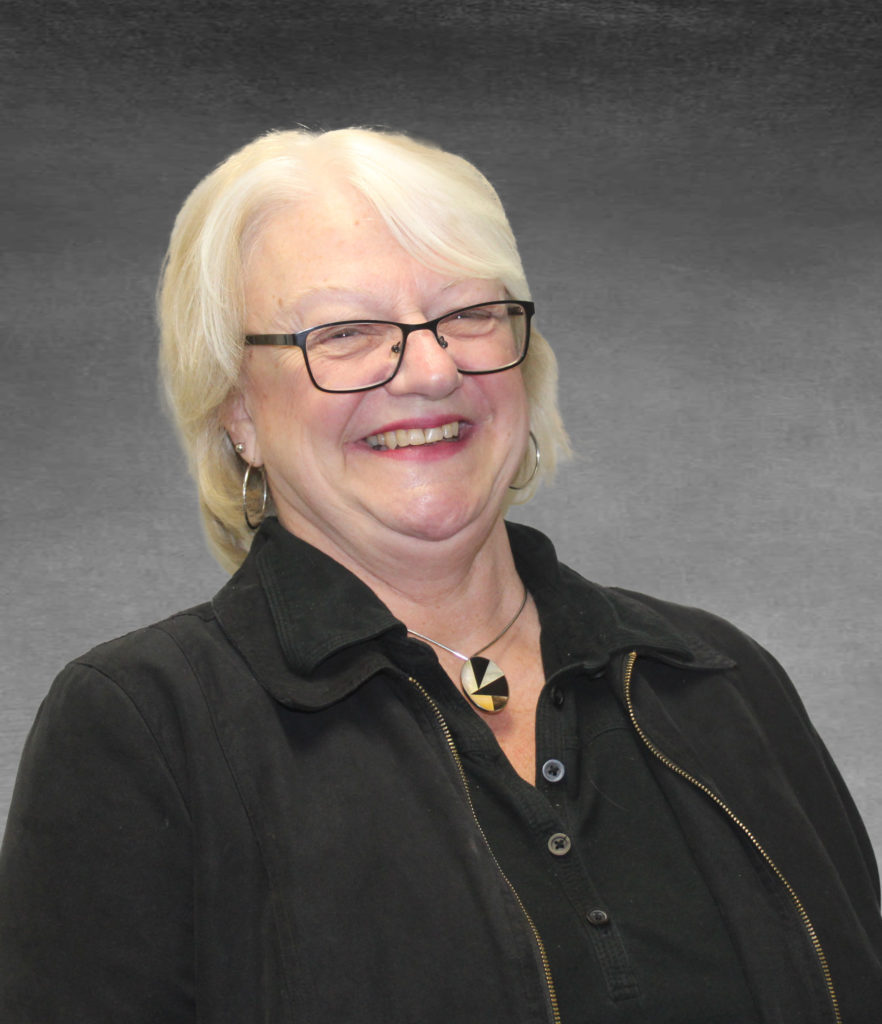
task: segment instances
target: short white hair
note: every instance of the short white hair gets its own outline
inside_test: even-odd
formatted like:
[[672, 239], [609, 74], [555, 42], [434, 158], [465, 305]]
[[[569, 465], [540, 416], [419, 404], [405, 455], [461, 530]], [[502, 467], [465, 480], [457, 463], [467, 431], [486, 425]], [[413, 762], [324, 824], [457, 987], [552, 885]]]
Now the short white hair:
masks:
[[[498, 196], [486, 178], [465, 159], [404, 135], [358, 127], [321, 133], [301, 130], [266, 133], [232, 155], [200, 182], [187, 199], [176, 219], [160, 282], [158, 305], [161, 337], [160, 368], [166, 393], [196, 484], [209, 545], [222, 566], [233, 572], [248, 553], [253, 533], [244, 520], [241, 503], [243, 463], [234, 451], [222, 421], [224, 405], [238, 385], [244, 349], [244, 267], [264, 224], [276, 211], [314, 199], [330, 177], [349, 184], [371, 203], [405, 251], [431, 269], [477, 278], [499, 280], [513, 299], [531, 298], [512, 231]], [[541, 449], [540, 470], [524, 489], [510, 492], [512, 501], [525, 502], [570, 450], [557, 405], [557, 365], [548, 342], [534, 329], [527, 358], [518, 372], [523, 373], [529, 403], [530, 427]], [[532, 444], [525, 453], [518, 479], [527, 479], [535, 463]]]

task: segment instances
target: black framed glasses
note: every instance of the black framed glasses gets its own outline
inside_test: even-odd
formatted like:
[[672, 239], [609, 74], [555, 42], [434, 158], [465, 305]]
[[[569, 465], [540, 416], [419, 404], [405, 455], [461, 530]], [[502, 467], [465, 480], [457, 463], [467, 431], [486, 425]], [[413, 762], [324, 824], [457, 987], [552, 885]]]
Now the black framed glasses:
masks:
[[524, 360], [528, 348], [531, 322], [535, 309], [533, 302], [518, 300], [503, 300], [476, 304], [452, 311], [426, 323], [408, 324], [376, 320], [342, 321], [317, 326], [292, 334], [247, 335], [244, 341], [250, 345], [296, 346], [302, 350], [311, 382], [321, 391], [336, 393], [365, 391], [387, 384], [400, 369], [408, 337], [416, 331], [431, 330], [440, 347], [447, 351], [460, 373], [473, 375], [497, 373], [517, 366]]

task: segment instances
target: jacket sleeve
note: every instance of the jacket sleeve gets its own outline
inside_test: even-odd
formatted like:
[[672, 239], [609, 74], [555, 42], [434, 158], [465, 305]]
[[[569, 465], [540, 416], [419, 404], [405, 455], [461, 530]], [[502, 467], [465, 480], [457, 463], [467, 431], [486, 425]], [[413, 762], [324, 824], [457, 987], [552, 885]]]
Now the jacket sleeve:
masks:
[[[774, 770], [811, 831], [811, 840], [819, 844], [878, 952], [882, 954], [882, 923], [879, 916], [880, 885], [877, 864], [868, 834], [850, 793], [791, 680], [778, 661], [756, 641], [725, 620], [705, 611], [667, 602], [628, 591], [616, 592], [660, 615], [682, 635], [693, 640], [697, 648], [725, 654], [734, 663], [725, 674], [726, 686], [708, 688], [703, 685], [691, 688], [692, 699], [684, 697], [684, 688], [677, 682], [667, 698], [685, 701], [678, 712], [681, 726], [685, 715], [690, 743], [726, 791], [743, 797], [741, 808], [750, 821], [762, 824], [762, 837], [778, 834], [782, 848], [796, 857], [796, 871], [803, 860], [801, 845], [792, 841], [795, 834], [772, 809], [769, 771]], [[805, 891], [812, 892], [818, 885], [809, 877]]]
[[[682, 628], [691, 628], [716, 649], [726, 652], [737, 663], [730, 677], [741, 699], [740, 705], [729, 704], [721, 720], [717, 694], [706, 718], [703, 742], [709, 742], [718, 728], [730, 732], [729, 722], [740, 721], [773, 755], [775, 770], [783, 773], [787, 790], [812, 831], [803, 843], [819, 844], [865, 934], [869, 937], [877, 959], [882, 955], [882, 922], [879, 915], [879, 874], [871, 842], [853, 799], [824, 742], [818, 734], [793, 683], [778, 661], [754, 640], [724, 620], [706, 613], [676, 608], [672, 615], [678, 615]], [[771, 814], [769, 777], [762, 777], [761, 760], [730, 756], [720, 773], [728, 772], [733, 791], [751, 792], [764, 798], [749, 809], [752, 817]], [[790, 854], [781, 858], [787, 874], [797, 875], [808, 862], [804, 845], [792, 843], [792, 835], [782, 834], [780, 813], [762, 821], [762, 836], [778, 836], [780, 849]], [[798, 886], [799, 891], [836, 902], [829, 892], [820, 892], [817, 881], [809, 875]], [[736, 733], [734, 741], [737, 747], [742, 741]], [[739, 710], [748, 716], [739, 718]]]
[[[856, 863], [848, 863], [841, 873], [846, 885], [852, 884], [860, 877], [866, 877], [869, 881], [875, 901], [876, 911], [880, 906], [880, 880], [877, 862], [871, 842], [861, 815], [845, 782], [825, 743], [817, 731], [794, 685], [785, 671], [775, 658], [750, 638], [744, 638], [758, 663], [757, 676], [761, 677], [764, 668], [767, 676], [776, 680], [778, 689], [795, 716], [802, 722], [830, 782], [837, 794], [844, 817], [850, 825], [849, 835], [860, 855], [860, 872]], [[794, 760], [791, 774], [807, 790], [812, 789], [812, 780], [804, 776], [802, 757]], [[782, 738], [793, 730], [781, 728], [777, 732]], [[862, 891], [858, 897], [858, 906], [864, 901]]]
[[190, 821], [182, 793], [156, 740], [131, 698], [117, 684], [89, 666], [72, 664], [58, 677], [38, 714], [22, 758], [0, 860], [0, 1019], [18, 1024], [52, 1024], [109, 1021], [119, 1024], [193, 1024], [192, 862]]

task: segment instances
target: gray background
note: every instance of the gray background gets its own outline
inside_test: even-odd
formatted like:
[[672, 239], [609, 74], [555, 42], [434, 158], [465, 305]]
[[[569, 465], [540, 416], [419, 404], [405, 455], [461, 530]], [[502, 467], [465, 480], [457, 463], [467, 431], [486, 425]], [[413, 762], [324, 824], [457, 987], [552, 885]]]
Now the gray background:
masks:
[[880, 262], [880, 18], [878, 0], [863, 3], [622, 0], [436, 4], [173, 3], [71, 3], [5, 4], [2, 40], [9, 142], [2, 186], [3, 234], [11, 254], [3, 279], [3, 536], [0, 818], [6, 810], [20, 748], [40, 699], [61, 664], [95, 643], [209, 596], [224, 580], [202, 544], [193, 492], [156, 395], [152, 293], [171, 219], [191, 186], [229, 151], [270, 127], [383, 124], [433, 139], [475, 161], [498, 186], [519, 237], [543, 328], [561, 357], [563, 410], [579, 457], [522, 516], [552, 534], [563, 557], [593, 578], [712, 608], [752, 633], [786, 664], [841, 767], [882, 851], [879, 729], [882, 707], [874, 642], [880, 632]]

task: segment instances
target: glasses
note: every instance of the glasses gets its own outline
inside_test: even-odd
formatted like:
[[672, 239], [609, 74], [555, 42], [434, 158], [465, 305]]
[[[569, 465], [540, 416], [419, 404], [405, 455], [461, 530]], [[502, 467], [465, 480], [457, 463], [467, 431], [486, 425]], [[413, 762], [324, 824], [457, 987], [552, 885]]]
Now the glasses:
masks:
[[534, 307], [532, 302], [515, 300], [481, 303], [458, 309], [425, 323], [411, 324], [372, 320], [333, 322], [290, 334], [248, 335], [244, 341], [250, 345], [296, 346], [302, 350], [311, 382], [321, 391], [336, 393], [365, 391], [387, 384], [400, 369], [408, 337], [416, 331], [431, 330], [440, 347], [448, 353], [460, 373], [476, 375], [500, 372], [518, 366], [526, 356]]

